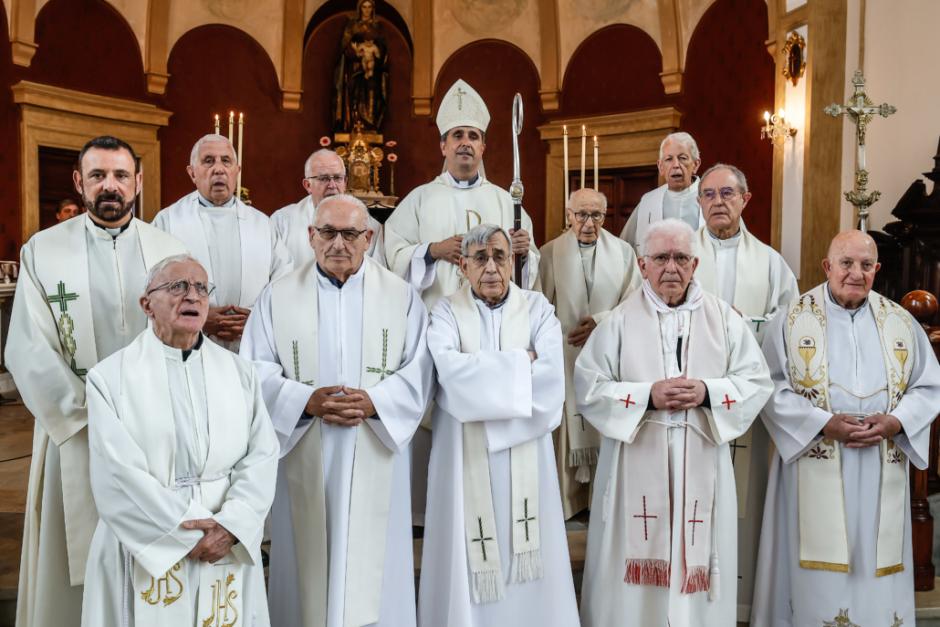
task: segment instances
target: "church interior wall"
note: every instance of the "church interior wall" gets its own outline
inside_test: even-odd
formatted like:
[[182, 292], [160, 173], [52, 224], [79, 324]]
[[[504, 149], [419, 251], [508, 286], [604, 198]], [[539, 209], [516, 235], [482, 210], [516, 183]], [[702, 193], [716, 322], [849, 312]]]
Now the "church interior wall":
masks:
[[[19, 137], [17, 108], [13, 101], [13, 95], [10, 88], [16, 81], [16, 70], [12, 60], [11, 46], [8, 37], [0, 37], [0, 144], [3, 148], [0, 152], [0, 259], [18, 259], [19, 232], [20, 226], [19, 171]], [[0, 32], [8, 32], [8, 14], [5, 8], [0, 7]]]

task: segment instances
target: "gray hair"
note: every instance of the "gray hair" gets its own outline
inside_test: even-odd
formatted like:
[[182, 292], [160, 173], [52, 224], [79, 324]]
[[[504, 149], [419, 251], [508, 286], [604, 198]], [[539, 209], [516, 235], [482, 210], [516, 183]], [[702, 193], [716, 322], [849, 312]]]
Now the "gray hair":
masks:
[[721, 163], [717, 163], [707, 169], [701, 177], [700, 180], [699, 195], [701, 195], [701, 183], [708, 175], [717, 170], [728, 170], [733, 174], [737, 181], [740, 193], [748, 193], [748, 187], [747, 180], [744, 174], [740, 169], [733, 165]]
[[198, 162], [200, 149], [204, 144], [209, 143], [222, 142], [228, 145], [235, 158], [237, 164], [239, 160], [239, 156], [236, 152], [234, 147], [228, 138], [220, 134], [211, 133], [200, 137], [193, 146], [190, 157], [190, 165], [194, 168]]
[[349, 194], [343, 193], [323, 198], [317, 206], [317, 215], [319, 215], [320, 210], [333, 204], [339, 203], [343, 203], [354, 206], [356, 211], [361, 212], [362, 224], [368, 229], [368, 219], [370, 215], [366, 206], [361, 200]]
[[606, 209], [608, 205], [608, 201], [605, 195], [601, 192], [592, 188], [581, 188], [570, 193], [569, 197], [566, 204], [566, 209], [572, 209], [572, 203], [576, 196], [586, 195], [595, 197], [591, 200], [595, 200], [600, 203], [603, 208]]
[[694, 162], [700, 160], [700, 151], [694, 138], [688, 132], [674, 132], [666, 136], [661, 142], [659, 152], [659, 160], [663, 159], [665, 144], [669, 141], [673, 141], [682, 145], [688, 149]]
[[146, 292], [151, 286], [159, 275], [169, 266], [178, 263], [188, 262], [190, 261], [196, 263], [199, 267], [204, 269], [201, 263], [190, 254], [185, 253], [170, 256], [163, 259], [154, 265], [149, 271], [146, 279], [145, 288], [145, 293], [141, 295], [146, 297]]
[[312, 176], [312, 165], [313, 161], [320, 157], [331, 156], [338, 160], [342, 164], [345, 175], [346, 171], [345, 161], [334, 151], [327, 148], [321, 148], [310, 155], [305, 162], [304, 167], [304, 176], [308, 177]]
[[504, 236], [511, 247], [511, 239], [507, 231], [501, 227], [493, 224], [479, 224], [466, 233], [463, 237], [461, 245], [461, 255], [467, 256], [471, 246], [477, 245], [485, 247], [494, 234], [500, 233]]
[[688, 246], [688, 250], [690, 254], [694, 254], [693, 247], [694, 236], [695, 234], [691, 226], [687, 223], [679, 219], [673, 218], [667, 218], [654, 223], [649, 227], [643, 240], [641, 249], [643, 256], [648, 256], [648, 245], [652, 238], [659, 236], [678, 236], [685, 239]]

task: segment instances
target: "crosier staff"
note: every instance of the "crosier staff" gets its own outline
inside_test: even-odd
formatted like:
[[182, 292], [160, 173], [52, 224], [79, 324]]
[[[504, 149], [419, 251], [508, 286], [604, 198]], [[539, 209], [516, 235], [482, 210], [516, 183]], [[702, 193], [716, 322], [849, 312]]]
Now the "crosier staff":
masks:
[[[522, 202], [524, 190], [520, 174], [520, 165], [518, 141], [518, 137], [521, 132], [523, 123], [523, 107], [521, 95], [516, 93], [513, 100], [512, 109], [513, 173], [513, 179], [509, 191], [514, 207], [514, 232], [522, 228], [521, 216], [522, 212]], [[523, 259], [522, 255], [516, 255], [514, 261], [514, 282], [522, 288], [522, 277]]]

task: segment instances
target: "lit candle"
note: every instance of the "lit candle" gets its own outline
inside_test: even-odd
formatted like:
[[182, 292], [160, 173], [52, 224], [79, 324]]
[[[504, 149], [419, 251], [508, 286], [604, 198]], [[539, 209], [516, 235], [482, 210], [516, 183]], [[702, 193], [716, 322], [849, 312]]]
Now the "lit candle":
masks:
[[569, 198], [570, 191], [569, 188], [568, 164], [569, 159], [568, 132], [567, 125], [563, 125], [563, 135], [564, 139], [563, 146], [563, 161], [564, 183], [564, 199], [563, 204], [566, 209]]
[[217, 136], [218, 135], [220, 131], [220, 118], [219, 114], [215, 114], [214, 117], [214, 132]]
[[580, 183], [580, 188], [584, 188], [585, 186], [586, 155], [586, 126], [582, 124], [581, 160]]
[[240, 192], [241, 188], [243, 165], [243, 137], [244, 115], [241, 111], [239, 114], [238, 131], [238, 143], [236, 156], [238, 161], [239, 169], [237, 177], [237, 186], [236, 193], [239, 200], [241, 196]]
[[233, 132], [234, 128], [234, 111], [230, 111], [229, 118], [228, 139], [231, 144], [234, 140]]
[[769, 111], [765, 111], [763, 115], [763, 116], [765, 123], [770, 121], [770, 115]]
[[599, 191], [599, 175], [598, 154], [598, 150], [599, 146], [598, 142], [598, 138], [595, 134], [593, 137], [593, 157], [594, 171], [595, 191]]

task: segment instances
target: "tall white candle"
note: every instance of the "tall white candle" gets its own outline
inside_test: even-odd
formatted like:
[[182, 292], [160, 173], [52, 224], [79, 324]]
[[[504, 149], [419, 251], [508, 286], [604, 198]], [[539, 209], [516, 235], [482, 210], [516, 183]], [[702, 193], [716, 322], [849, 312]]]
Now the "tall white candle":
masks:
[[236, 195], [240, 200], [241, 194], [240, 196], [243, 168], [243, 139], [244, 115], [241, 111], [239, 114], [238, 131], [238, 136], [237, 157], [239, 168], [239, 172], [237, 178], [237, 184]]
[[595, 191], [599, 191], [599, 176], [598, 153], [599, 146], [598, 142], [598, 138], [595, 134], [593, 137], [593, 153], [594, 175]]
[[220, 131], [220, 118], [219, 114], [215, 114], [214, 117], [214, 132], [217, 136], [218, 135]]
[[234, 111], [230, 111], [229, 118], [228, 139], [230, 143], [234, 142], [234, 134], [233, 136], [234, 128]]
[[569, 186], [569, 178], [568, 174], [569, 158], [568, 133], [567, 125], [563, 125], [563, 161], [564, 183], [564, 207], [567, 207], [570, 193]]
[[580, 188], [585, 188], [586, 157], [586, 126], [582, 124], [581, 160], [580, 183]]

